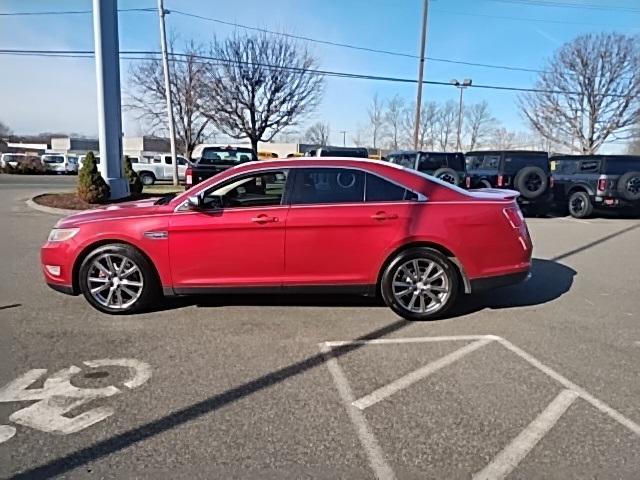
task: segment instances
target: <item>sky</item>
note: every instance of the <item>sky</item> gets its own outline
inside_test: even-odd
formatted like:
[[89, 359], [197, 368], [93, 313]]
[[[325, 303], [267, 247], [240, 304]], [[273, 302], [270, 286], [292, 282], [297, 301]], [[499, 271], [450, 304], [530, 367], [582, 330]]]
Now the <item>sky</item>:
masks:
[[[630, 35], [640, 34], [640, 14], [623, 10], [640, 7], [639, 0], [430, 0], [427, 57], [541, 70], [558, 47], [579, 35], [592, 32], [615, 31]], [[423, 0], [245, 0], [239, 1], [203, 0], [165, 0], [165, 8], [324, 40], [417, 55], [418, 51]], [[16, 133], [73, 132], [93, 136], [97, 135], [95, 64], [92, 59], [48, 58], [0, 55], [0, 119]], [[318, 120], [330, 123], [333, 143], [341, 144], [343, 129], [350, 140], [366, 123], [366, 112], [374, 93], [386, 100], [397, 94], [411, 102], [415, 97], [416, 85], [367, 80], [328, 78], [321, 106], [298, 130]], [[0, 49], [93, 50], [92, 18], [90, 14], [46, 16], [0, 16]], [[383, 76], [417, 78], [417, 59], [308, 43], [308, 48], [318, 57], [321, 69]], [[427, 60], [424, 79], [447, 82], [453, 79], [471, 78], [474, 84], [532, 87], [537, 73], [463, 65]], [[157, 12], [120, 12], [119, 17], [120, 50], [160, 50]], [[517, 93], [471, 88], [465, 91], [465, 104], [488, 101], [493, 115], [509, 130], [527, 130], [516, 106]], [[182, 40], [210, 41], [213, 36], [226, 37], [234, 28], [173, 13], [167, 15], [167, 30]], [[91, 0], [0, 0], [0, 12], [91, 10]], [[440, 102], [459, 99], [456, 87], [424, 85], [423, 100]], [[125, 135], [142, 135], [146, 129], [126, 111], [123, 126]], [[157, 7], [154, 0], [118, 0], [119, 9]], [[131, 61], [122, 60], [121, 65], [122, 90], [127, 90]], [[562, 3], [562, 7], [539, 4]], [[593, 8], [604, 4], [611, 8]]]

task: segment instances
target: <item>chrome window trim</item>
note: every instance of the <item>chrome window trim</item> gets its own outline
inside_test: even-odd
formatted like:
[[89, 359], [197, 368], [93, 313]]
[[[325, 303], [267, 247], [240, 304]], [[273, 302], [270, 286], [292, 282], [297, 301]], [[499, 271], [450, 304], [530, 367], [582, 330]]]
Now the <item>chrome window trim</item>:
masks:
[[[378, 173], [362, 167], [351, 166], [319, 165], [302, 165], [288, 166], [279, 168], [271, 166], [267, 166], [241, 174], [252, 174], [273, 171], [281, 171], [285, 170], [290, 171], [298, 169], [320, 169], [324, 168], [331, 169], [348, 169], [361, 171], [376, 176], [397, 186], [412, 192], [417, 196], [418, 200], [404, 200], [400, 202], [369, 202], [370, 204], [377, 203], [423, 203], [428, 201], [428, 197], [422, 193], [416, 191], [396, 181]], [[218, 183], [198, 189], [194, 187], [190, 190], [197, 190], [185, 198], [185, 200], [176, 206], [173, 213], [181, 213], [186, 210], [178, 210], [188, 203], [188, 197], [200, 195], [204, 191], [214, 187], [236, 176], [229, 177]], [[290, 207], [301, 206], [345, 205], [345, 203], [326, 203], [322, 204], [289, 204]], [[440, 184], [437, 179], [429, 176], [428, 180], [433, 181]], [[395, 164], [390, 164], [400, 169], [406, 171], [407, 169]], [[368, 202], [364, 201], [361, 203], [350, 203], [350, 205], [360, 205]], [[419, 172], [424, 177], [428, 176]], [[366, 194], [366, 184], [365, 186], [365, 196]], [[245, 207], [249, 209], [255, 207]], [[251, 162], [255, 164], [260, 162]]]

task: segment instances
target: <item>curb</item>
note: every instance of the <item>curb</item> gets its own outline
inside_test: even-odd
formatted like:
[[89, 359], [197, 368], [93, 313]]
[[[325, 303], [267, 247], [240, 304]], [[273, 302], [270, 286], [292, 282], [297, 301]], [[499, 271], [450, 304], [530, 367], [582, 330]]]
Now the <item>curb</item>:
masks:
[[81, 212], [81, 210], [64, 209], [52, 207], [45, 206], [37, 204], [33, 199], [42, 194], [39, 194], [25, 201], [26, 205], [31, 208], [45, 213], [62, 216], [66, 216]]

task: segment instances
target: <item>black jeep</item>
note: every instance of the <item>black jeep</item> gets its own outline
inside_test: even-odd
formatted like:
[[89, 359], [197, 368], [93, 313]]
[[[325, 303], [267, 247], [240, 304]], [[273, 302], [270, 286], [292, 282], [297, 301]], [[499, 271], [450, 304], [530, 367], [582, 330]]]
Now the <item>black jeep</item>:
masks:
[[608, 155], [567, 155], [565, 156], [553, 156], [550, 160], [551, 169], [553, 178], [553, 188], [554, 200], [558, 206], [566, 207], [571, 215], [576, 218], [584, 218], [590, 216], [595, 208], [640, 208], [640, 156]]
[[447, 182], [455, 185], [459, 185], [464, 182], [465, 175], [464, 160], [464, 156], [462, 153], [448, 152], [433, 152], [417, 151], [399, 151], [393, 152], [387, 155], [387, 161], [423, 172]]
[[467, 177], [466, 182], [467, 188], [496, 188], [517, 190], [520, 194], [518, 200], [525, 213], [543, 215], [548, 212], [552, 198], [552, 193], [550, 189], [550, 172], [548, 154], [544, 152], [528, 151], [472, 151], [465, 155]]

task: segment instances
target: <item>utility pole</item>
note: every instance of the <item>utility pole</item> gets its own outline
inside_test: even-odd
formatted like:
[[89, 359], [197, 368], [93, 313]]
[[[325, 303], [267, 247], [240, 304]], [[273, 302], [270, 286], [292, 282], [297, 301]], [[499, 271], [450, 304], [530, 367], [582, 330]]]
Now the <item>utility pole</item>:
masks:
[[99, 147], [101, 162], [99, 166], [100, 173], [110, 188], [110, 199], [118, 199], [129, 196], [129, 185], [127, 179], [122, 177], [122, 133], [121, 110], [118, 32], [117, 0], [93, 0], [93, 18], [95, 59], [97, 86], [99, 142]]
[[347, 146], [346, 145], [346, 130], [343, 130], [339, 132], [342, 133], [343, 139], [343, 147]]
[[457, 150], [460, 151], [461, 149], [461, 133], [462, 123], [463, 101], [463, 93], [464, 89], [472, 85], [472, 79], [464, 79], [462, 83], [455, 79], [451, 79], [451, 83], [460, 89], [459, 110], [458, 115], [457, 138]]
[[419, 65], [418, 70], [418, 78], [416, 102], [414, 133], [413, 141], [414, 149], [418, 149], [420, 123], [420, 119], [422, 99], [422, 92], [424, 72], [425, 55], [428, 18], [428, 14], [429, 0], [424, 0], [423, 7], [423, 16], [421, 37]]
[[158, 5], [160, 29], [160, 35], [163, 64], [166, 104], [167, 102], [167, 111], [169, 127], [169, 131], [171, 155], [173, 168], [173, 185], [176, 186], [179, 184], [175, 134], [175, 126], [172, 102], [169, 65], [168, 61], [167, 46], [165, 26], [165, 14], [168, 12], [164, 9], [163, 0], [158, 0]]

